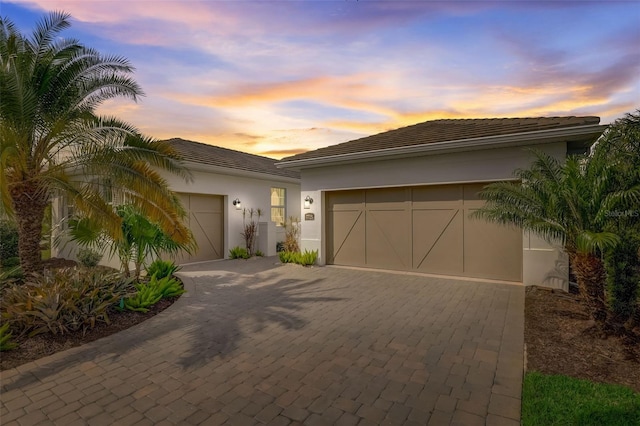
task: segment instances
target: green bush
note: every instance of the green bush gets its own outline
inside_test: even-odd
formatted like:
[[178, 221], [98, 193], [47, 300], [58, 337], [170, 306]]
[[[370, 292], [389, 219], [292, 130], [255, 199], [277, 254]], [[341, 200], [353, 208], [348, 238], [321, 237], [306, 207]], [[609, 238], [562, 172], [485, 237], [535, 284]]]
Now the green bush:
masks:
[[158, 293], [164, 298], [169, 298], [177, 296], [183, 294], [185, 291], [182, 286], [180, 281], [174, 278], [170, 277], [166, 277], [159, 279], [154, 274], [149, 282], [150, 287], [155, 287], [157, 293]]
[[255, 255], [258, 257], [264, 257], [264, 253], [260, 250], [256, 250]]
[[124, 299], [124, 307], [129, 310], [141, 312], [145, 313], [148, 312], [149, 308], [162, 299], [162, 295], [155, 286], [144, 283], [135, 285], [137, 292], [132, 296]]
[[640, 294], [640, 260], [638, 255], [640, 246], [640, 236], [635, 233], [633, 227], [622, 231], [620, 241], [615, 248], [606, 252], [605, 257], [605, 265], [607, 273], [607, 290], [609, 309], [614, 315], [616, 320], [623, 323], [634, 316], [638, 307], [638, 298]]
[[308, 266], [313, 265], [316, 263], [318, 255], [318, 250], [312, 251], [305, 250], [304, 253], [285, 251], [279, 252], [278, 255], [281, 263], [294, 263], [299, 264], [303, 266]]
[[175, 273], [181, 269], [181, 267], [176, 265], [173, 261], [157, 259], [149, 265], [146, 269], [148, 278], [154, 276], [160, 279], [167, 277], [171, 277]]
[[77, 253], [77, 257], [79, 262], [84, 266], [90, 268], [97, 266], [103, 256], [98, 252], [90, 248], [81, 248]]
[[10, 325], [8, 322], [1, 326], [0, 327], [0, 352], [10, 350], [15, 348], [18, 345], [10, 340], [12, 340], [12, 334], [9, 330]]
[[31, 336], [47, 332], [55, 334], [64, 334], [81, 330], [83, 334], [100, 322], [109, 323], [108, 310], [122, 298], [129, 296], [134, 290], [131, 281], [122, 277], [119, 273], [105, 273], [94, 270], [62, 269], [48, 272], [43, 275], [29, 275], [22, 284], [11, 284], [4, 288], [0, 305], [0, 310], [12, 329], [22, 333], [27, 333]]
[[120, 307], [124, 309], [141, 312], [148, 312], [149, 308], [164, 298], [170, 298], [186, 293], [180, 281], [169, 276], [158, 279], [156, 275], [152, 275], [148, 283], [140, 283], [135, 286], [136, 290], [135, 294], [122, 300]]
[[243, 248], [238, 246], [231, 249], [230, 250], [230, 258], [233, 259], [247, 259], [250, 257], [248, 252], [246, 248]]
[[5, 266], [8, 259], [19, 257], [18, 250], [18, 229], [14, 222], [7, 220], [0, 220], [0, 265]]

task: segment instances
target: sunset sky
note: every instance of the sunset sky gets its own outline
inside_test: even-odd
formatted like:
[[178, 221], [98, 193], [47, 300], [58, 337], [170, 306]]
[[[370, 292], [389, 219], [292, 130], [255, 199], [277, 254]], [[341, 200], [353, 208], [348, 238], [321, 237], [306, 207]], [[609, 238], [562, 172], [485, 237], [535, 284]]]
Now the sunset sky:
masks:
[[640, 1], [557, 1], [539, 2], [517, 1], [276, 1], [183, 1], [153, 0], [70, 1], [60, 0], [10, 1], [0, 1], [0, 14], [13, 20], [23, 31], [30, 31], [46, 11], [63, 10], [73, 15], [73, 26], [62, 35], [76, 38], [106, 54], [117, 54], [129, 58], [136, 68], [135, 76], [147, 95], [137, 103], [129, 101], [108, 102], [100, 112], [114, 114], [137, 126], [144, 133], [157, 138], [179, 137], [277, 158], [432, 119], [572, 115], [598, 115], [605, 124], [640, 107]]

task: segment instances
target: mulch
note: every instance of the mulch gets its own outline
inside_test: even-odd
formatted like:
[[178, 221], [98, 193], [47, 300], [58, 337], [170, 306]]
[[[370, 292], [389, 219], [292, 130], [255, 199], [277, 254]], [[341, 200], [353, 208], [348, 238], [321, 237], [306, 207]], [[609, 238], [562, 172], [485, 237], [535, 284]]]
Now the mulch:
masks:
[[596, 382], [625, 385], [640, 393], [640, 327], [633, 328], [631, 337], [611, 336], [604, 338], [596, 330], [594, 321], [590, 317], [576, 295], [534, 286], [527, 288], [525, 303], [525, 339], [527, 354], [527, 369], [547, 374], [557, 374], [590, 380]]

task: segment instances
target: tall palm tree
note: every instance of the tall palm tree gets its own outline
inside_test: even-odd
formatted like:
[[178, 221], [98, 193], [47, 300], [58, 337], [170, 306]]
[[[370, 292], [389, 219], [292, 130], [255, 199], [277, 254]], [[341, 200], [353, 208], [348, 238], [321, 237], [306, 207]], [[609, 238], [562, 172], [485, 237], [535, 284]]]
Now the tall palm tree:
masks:
[[136, 99], [144, 93], [131, 76], [133, 68], [127, 59], [117, 56], [105, 56], [73, 39], [60, 38], [59, 33], [70, 26], [70, 14], [55, 12], [43, 17], [30, 36], [23, 35], [7, 17], [0, 17], [0, 147], [0, 190], [4, 209], [15, 216], [19, 231], [19, 256], [24, 273], [37, 270], [41, 258], [39, 247], [45, 208], [53, 196], [66, 195], [80, 213], [97, 221], [116, 238], [121, 234], [121, 219], [105, 198], [105, 185], [116, 189], [179, 242], [187, 242], [190, 234], [181, 221], [184, 211], [157, 170], [166, 170], [185, 178], [189, 176], [176, 152], [169, 145], [141, 136], [134, 127], [113, 117], [101, 117], [96, 114], [95, 109], [106, 100], [121, 97]]
[[593, 318], [601, 327], [607, 322], [607, 306], [605, 296], [605, 286], [606, 274], [601, 255], [604, 250], [615, 247], [620, 237], [607, 227], [611, 219], [610, 212], [640, 202], [640, 187], [617, 187], [617, 164], [599, 153], [605, 150], [603, 145], [590, 156], [573, 156], [562, 162], [544, 153], [535, 151], [535, 160], [529, 169], [515, 171], [516, 182], [500, 182], [487, 185], [479, 195], [488, 203], [474, 215], [499, 223], [515, 225], [532, 232], [551, 242], [561, 242], [570, 259], [582, 296]]

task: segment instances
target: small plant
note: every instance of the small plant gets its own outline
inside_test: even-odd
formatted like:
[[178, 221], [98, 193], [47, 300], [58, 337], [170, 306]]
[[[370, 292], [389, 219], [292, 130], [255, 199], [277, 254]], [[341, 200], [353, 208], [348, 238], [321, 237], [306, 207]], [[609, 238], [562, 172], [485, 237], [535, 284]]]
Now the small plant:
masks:
[[250, 256], [247, 250], [244, 248], [238, 246], [231, 249], [230, 250], [230, 258], [233, 259], [248, 259]]
[[299, 264], [303, 266], [308, 266], [313, 265], [316, 263], [318, 255], [318, 250], [312, 251], [305, 250], [304, 253], [284, 251], [278, 253], [279, 258], [282, 263], [294, 263]]
[[169, 276], [159, 279], [154, 274], [149, 282], [149, 286], [154, 287], [156, 292], [161, 295], [162, 298], [169, 298], [177, 296], [185, 293], [185, 291], [181, 284], [179, 280], [176, 279]]
[[283, 247], [285, 251], [292, 252], [300, 252], [298, 241], [300, 234], [300, 220], [296, 217], [290, 216], [285, 223], [285, 239]]
[[315, 264], [317, 260], [318, 254], [318, 250], [312, 251], [305, 250], [304, 253], [298, 253], [298, 258], [296, 263], [297, 263], [303, 266], [310, 266]]
[[137, 291], [135, 295], [124, 299], [123, 304], [126, 309], [134, 311], [146, 313], [150, 310], [148, 308], [152, 306], [162, 299], [162, 293], [159, 292], [157, 286], [142, 283], [135, 286]]
[[18, 345], [10, 340], [12, 340], [12, 334], [9, 330], [9, 323], [5, 323], [4, 325], [0, 326], [0, 352], [10, 350], [15, 348]]
[[149, 265], [146, 269], [148, 277], [154, 277], [161, 279], [166, 277], [170, 277], [182, 268], [173, 262], [173, 261], [157, 259]]
[[[244, 208], [243, 211], [243, 224], [244, 232], [241, 233], [245, 241], [245, 247], [249, 257], [253, 256], [258, 237], [258, 223], [253, 219], [255, 214], [259, 222], [259, 220], [262, 215], [262, 210], [258, 208], [254, 210], [253, 208], [248, 209]], [[247, 223], [247, 216], [249, 217], [249, 221]]]
[[255, 255], [258, 257], [264, 257], [264, 253], [262, 251], [258, 250], [256, 250]]
[[79, 262], [85, 267], [90, 268], [97, 266], [103, 256], [98, 252], [90, 248], [81, 248], [77, 253], [77, 257]]

